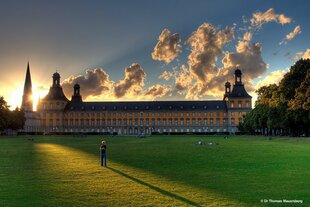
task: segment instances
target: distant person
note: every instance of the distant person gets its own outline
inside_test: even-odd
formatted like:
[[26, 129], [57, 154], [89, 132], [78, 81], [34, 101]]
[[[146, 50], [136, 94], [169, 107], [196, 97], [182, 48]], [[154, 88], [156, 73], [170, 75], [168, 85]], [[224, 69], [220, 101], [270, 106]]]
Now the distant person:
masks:
[[106, 142], [104, 141], [102, 141], [102, 143], [100, 147], [100, 156], [101, 166], [105, 166], [106, 168]]

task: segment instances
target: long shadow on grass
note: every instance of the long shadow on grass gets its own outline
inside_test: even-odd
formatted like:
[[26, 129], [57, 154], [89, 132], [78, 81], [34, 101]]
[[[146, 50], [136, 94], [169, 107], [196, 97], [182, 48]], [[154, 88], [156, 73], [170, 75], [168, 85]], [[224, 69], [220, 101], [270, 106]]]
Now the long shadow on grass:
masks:
[[180, 201], [193, 206], [200, 206], [200, 205], [192, 201], [180, 196], [167, 191], [155, 186], [145, 182], [141, 180], [131, 176], [121, 171], [111, 167], [106, 167], [109, 169], [114, 172], [127, 178], [139, 184], [143, 185], [164, 195]]

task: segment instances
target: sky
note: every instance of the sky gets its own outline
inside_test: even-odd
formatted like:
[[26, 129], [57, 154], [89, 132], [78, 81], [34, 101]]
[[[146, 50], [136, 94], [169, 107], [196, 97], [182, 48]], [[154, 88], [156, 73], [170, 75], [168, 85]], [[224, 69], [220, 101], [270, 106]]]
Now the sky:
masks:
[[52, 74], [56, 71], [60, 73], [62, 86], [67, 97], [71, 97], [74, 83], [80, 83], [83, 100], [99, 101], [138, 100], [207, 100], [222, 99], [225, 81], [233, 82], [233, 72], [237, 66], [241, 69], [246, 90], [256, 99], [255, 90], [264, 85], [278, 82], [293, 64], [300, 58], [310, 57], [310, 30], [309, 26], [310, 16], [308, 9], [310, 5], [309, 1], [274, 1], [218, 0], [214, 1], [206, 0], [199, 1], [167, 0], [145, 1], [141, 0], [119, 1], [91, 0], [87, 1], [71, 0], [62, 1], [30, 0], [0, 0], [0, 93], [12, 108], [20, 106], [26, 71], [27, 61], [30, 62], [33, 90], [33, 98], [36, 106], [39, 99], [45, 96], [52, 82]]

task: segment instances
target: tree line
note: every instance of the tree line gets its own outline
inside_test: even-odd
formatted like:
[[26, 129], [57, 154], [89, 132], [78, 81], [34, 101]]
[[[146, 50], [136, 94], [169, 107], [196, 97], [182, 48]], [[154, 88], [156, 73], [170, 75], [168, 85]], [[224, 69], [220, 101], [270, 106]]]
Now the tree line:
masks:
[[258, 94], [258, 98], [255, 104], [255, 108], [245, 116], [245, 119], [241, 128], [253, 134], [272, 135], [308, 136], [309, 136], [310, 132], [310, 59], [301, 59], [296, 62], [284, 76], [278, 85], [273, 84], [259, 88], [256, 92]]
[[2, 132], [6, 130], [14, 130], [23, 129], [24, 127], [25, 121], [26, 121], [23, 110], [21, 110], [18, 108], [17, 108], [14, 110], [9, 110], [9, 106], [2, 96], [0, 96], [0, 132]]

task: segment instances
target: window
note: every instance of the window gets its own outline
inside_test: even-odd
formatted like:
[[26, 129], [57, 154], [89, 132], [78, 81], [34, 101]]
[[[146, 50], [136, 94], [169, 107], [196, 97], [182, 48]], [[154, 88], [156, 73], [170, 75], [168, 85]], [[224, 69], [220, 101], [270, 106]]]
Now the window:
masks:
[[173, 119], [169, 118], [169, 123], [168, 121], [169, 126], [172, 126], [172, 120]]
[[249, 101], [246, 101], [246, 108], [249, 108], [250, 106], [250, 105]]
[[210, 121], [210, 126], [213, 126], [213, 118], [211, 118]]
[[149, 119], [147, 117], [146, 122], [146, 126], [149, 126]]
[[207, 119], [205, 117], [204, 122], [204, 126], [207, 126]]
[[157, 119], [157, 125], [160, 126], [161, 126], [161, 120], [159, 119]]
[[240, 100], [238, 103], [238, 108], [242, 108], [242, 104]]
[[140, 126], [143, 126], [143, 119], [140, 119]]
[[166, 119], [163, 119], [163, 126], [166, 126]]
[[234, 108], [234, 102], [230, 102], [230, 107], [233, 108]]
[[174, 126], [178, 126], [178, 119], [175, 118], [174, 121]]
[[45, 111], [46, 107], [46, 103], [43, 104], [43, 108]]
[[227, 126], [227, 120], [225, 119], [223, 119], [223, 125], [226, 126]]
[[196, 119], [192, 119], [192, 126], [196, 126]]
[[184, 119], [182, 117], [180, 120], [180, 125], [183, 126], [184, 126]]
[[220, 126], [220, 119], [218, 117], [216, 120], [216, 125], [219, 126]]
[[92, 118], [91, 123], [91, 127], [94, 127], [95, 123], [95, 122]]
[[186, 120], [186, 126], [190, 126], [190, 119], [188, 117]]
[[199, 118], [198, 121], [198, 126], [202, 126], [201, 118]]
[[231, 120], [231, 126], [235, 126], [235, 119], [233, 117]]
[[51, 102], [50, 104], [50, 110], [54, 109], [53, 108], [53, 104]]
[[234, 116], [234, 112], [231, 112], [231, 116]]

